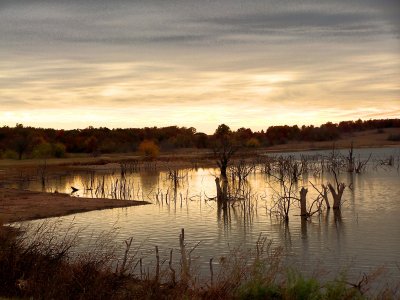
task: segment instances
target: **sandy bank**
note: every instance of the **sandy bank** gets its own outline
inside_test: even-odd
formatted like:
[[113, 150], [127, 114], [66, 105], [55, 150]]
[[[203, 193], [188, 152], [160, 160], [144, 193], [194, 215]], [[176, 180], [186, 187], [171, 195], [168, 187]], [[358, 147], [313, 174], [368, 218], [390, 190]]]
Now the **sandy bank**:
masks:
[[126, 207], [147, 204], [149, 203], [144, 201], [124, 200], [102, 199], [83, 198], [72, 197], [67, 194], [55, 193], [46, 193], [12, 189], [4, 188], [0, 188], [0, 221], [6, 223], [29, 220], [66, 215], [81, 212], [122, 207]]

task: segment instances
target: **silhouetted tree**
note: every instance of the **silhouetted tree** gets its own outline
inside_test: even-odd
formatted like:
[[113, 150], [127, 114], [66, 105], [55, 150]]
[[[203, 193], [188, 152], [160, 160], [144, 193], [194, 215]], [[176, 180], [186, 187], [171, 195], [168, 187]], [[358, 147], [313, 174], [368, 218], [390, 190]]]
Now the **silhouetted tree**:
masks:
[[15, 128], [16, 134], [15, 138], [14, 139], [14, 143], [15, 151], [16, 151], [18, 155], [18, 159], [21, 160], [24, 153], [25, 154], [26, 153], [30, 145], [30, 134], [28, 130], [30, 130], [28, 128], [24, 128], [22, 124], [17, 124]]
[[223, 179], [227, 179], [227, 168], [230, 161], [232, 157], [238, 149], [237, 145], [233, 139], [232, 132], [228, 126], [224, 124], [220, 124], [214, 134], [215, 140], [213, 150], [215, 159], [220, 170], [220, 174]]

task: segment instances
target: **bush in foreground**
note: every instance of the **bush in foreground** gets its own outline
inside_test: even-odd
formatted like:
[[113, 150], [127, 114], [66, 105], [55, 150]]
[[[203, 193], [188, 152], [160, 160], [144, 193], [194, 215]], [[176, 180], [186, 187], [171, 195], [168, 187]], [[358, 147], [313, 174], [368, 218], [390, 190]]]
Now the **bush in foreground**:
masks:
[[[26, 233], [20, 230], [0, 227], [0, 297], [46, 299], [292, 299], [367, 299], [376, 297], [380, 299], [394, 299], [399, 296], [397, 289], [387, 289], [378, 292], [373, 296], [365, 294], [372, 278], [363, 277], [359, 284], [348, 284], [343, 276], [331, 282], [322, 282], [314, 278], [306, 278], [296, 271], [284, 269], [281, 263], [282, 251], [278, 248], [274, 248], [261, 236], [254, 249], [244, 251], [235, 249], [228, 256], [219, 258], [218, 269], [210, 259], [210, 279], [200, 283], [194, 272], [195, 268], [189, 254], [195, 249], [186, 249], [183, 230], [180, 239], [180, 266], [172, 265], [172, 249], [169, 262], [159, 264], [158, 247], [156, 251], [157, 262], [154, 272], [150, 272], [150, 267], [142, 267], [142, 260], [135, 257], [136, 252], [130, 251], [132, 240], [126, 242], [125, 256], [117, 260], [115, 249], [105, 250], [103, 246], [109, 242], [96, 243], [98, 248], [91, 249], [89, 254], [71, 255], [71, 250], [78, 241], [77, 234], [67, 233], [61, 238], [55, 238], [59, 233], [56, 225], [44, 223]], [[140, 274], [137, 269], [140, 264]]]

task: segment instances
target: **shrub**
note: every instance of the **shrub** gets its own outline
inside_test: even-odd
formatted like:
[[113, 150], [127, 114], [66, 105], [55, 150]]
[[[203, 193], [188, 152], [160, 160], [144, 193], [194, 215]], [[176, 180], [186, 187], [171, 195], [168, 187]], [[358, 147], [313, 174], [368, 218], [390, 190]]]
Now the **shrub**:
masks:
[[331, 282], [328, 282], [325, 286], [325, 290], [324, 297], [327, 299], [337, 300], [346, 299], [355, 299], [353, 300], [359, 299], [363, 299], [362, 295], [358, 289], [352, 288], [348, 288], [347, 284], [343, 278], [339, 278]]
[[52, 147], [49, 143], [45, 142], [42, 143], [35, 146], [32, 152], [32, 157], [35, 158], [48, 158], [52, 156]]
[[241, 286], [238, 291], [238, 298], [243, 300], [258, 299], [282, 299], [282, 294], [279, 287], [277, 285], [273, 284], [268, 285], [258, 280], [253, 280]]
[[18, 154], [17, 152], [10, 149], [8, 149], [4, 151], [1, 157], [4, 159], [18, 159]]
[[154, 159], [158, 157], [159, 152], [159, 148], [153, 141], [147, 140], [145, 140], [141, 142], [139, 146], [139, 151], [143, 154], [146, 159]]
[[56, 143], [52, 145], [52, 152], [54, 157], [59, 158], [65, 157], [66, 149], [65, 145], [64, 145], [60, 143]]
[[308, 279], [304, 278], [300, 273], [291, 271], [288, 274], [288, 280], [286, 290], [287, 288], [287, 298], [292, 299], [296, 299], [300, 300], [307, 299], [322, 299], [320, 291], [320, 287], [318, 281], [312, 278]]
[[32, 153], [32, 157], [35, 158], [48, 158], [53, 157], [60, 158], [65, 157], [66, 149], [66, 148], [63, 144], [59, 143], [52, 144], [45, 142], [44, 142], [34, 147]]
[[258, 139], [253, 137], [254, 138], [250, 138], [246, 143], [246, 147], [252, 148], [256, 148], [260, 147], [260, 143]]

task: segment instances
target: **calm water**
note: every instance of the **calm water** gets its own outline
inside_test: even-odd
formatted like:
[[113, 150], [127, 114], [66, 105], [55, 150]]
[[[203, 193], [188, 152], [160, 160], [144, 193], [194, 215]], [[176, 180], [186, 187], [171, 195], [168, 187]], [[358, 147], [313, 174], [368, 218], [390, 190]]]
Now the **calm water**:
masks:
[[[283, 247], [286, 263], [294, 265], [305, 272], [310, 273], [320, 270], [334, 274], [345, 269], [352, 278], [381, 266], [387, 270], [387, 280], [400, 281], [400, 174], [395, 162], [395, 167], [375, 167], [379, 161], [392, 155], [399, 156], [400, 148], [367, 149], [354, 151], [356, 157], [366, 158], [373, 154], [366, 170], [361, 174], [340, 173], [340, 180], [348, 186], [344, 192], [341, 216], [335, 216], [333, 211], [323, 211], [322, 215], [313, 217], [308, 222], [301, 221], [297, 204], [292, 207], [289, 223], [285, 224], [269, 210], [276, 186], [263, 172], [257, 171], [249, 175], [248, 182], [253, 200], [245, 205], [239, 202], [225, 210], [219, 210], [215, 201], [209, 201], [208, 197], [215, 197], [215, 169], [180, 170], [180, 175], [184, 177], [179, 186], [174, 201], [173, 186], [166, 172], [151, 171], [128, 174], [126, 178], [131, 188], [130, 198], [151, 201], [150, 205], [90, 212], [62, 217], [61, 231], [73, 223], [75, 227], [81, 229], [82, 242], [77, 249], [83, 249], [97, 236], [105, 232], [112, 233], [111, 243], [123, 246], [123, 241], [130, 237], [134, 238], [135, 247], [140, 247], [139, 255], [147, 264], [154, 261], [154, 246], [158, 244], [163, 258], [167, 259], [170, 248], [179, 249], [178, 237], [181, 228], [185, 228], [186, 238], [189, 247], [201, 242], [194, 252], [201, 273], [207, 273], [209, 259], [227, 255], [230, 249], [237, 247], [244, 249], [253, 247], [261, 233], [272, 241], [274, 245]], [[94, 186], [104, 180], [106, 195], [112, 197], [112, 188], [120, 178], [119, 172], [100, 171], [95, 173], [79, 171], [67, 175], [48, 179], [46, 189], [50, 191], [70, 192], [71, 185], [80, 189], [75, 196], [89, 197], [94, 194]], [[329, 174], [310, 175], [299, 180], [299, 187], [304, 186], [309, 188], [308, 199], [313, 199], [317, 195], [308, 181], [318, 185], [332, 180]], [[29, 182], [22, 187], [34, 190], [42, 190], [39, 182]], [[317, 152], [296, 152], [295, 156], [316, 154]], [[92, 185], [93, 189], [89, 192], [84, 190]], [[28, 223], [38, 224], [39, 220]], [[168, 192], [168, 201], [164, 200]]]

